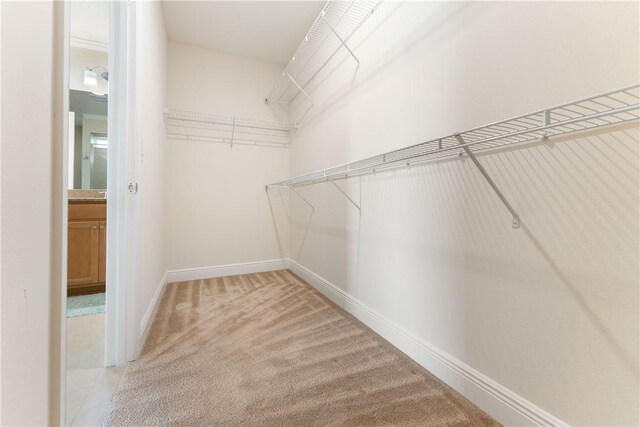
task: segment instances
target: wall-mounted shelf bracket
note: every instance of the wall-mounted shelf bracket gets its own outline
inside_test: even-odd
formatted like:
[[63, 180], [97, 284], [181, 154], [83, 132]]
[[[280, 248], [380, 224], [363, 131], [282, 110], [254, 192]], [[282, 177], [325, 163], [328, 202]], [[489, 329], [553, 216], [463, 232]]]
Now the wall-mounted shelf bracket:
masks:
[[330, 180], [331, 184], [333, 184], [338, 191], [343, 194], [350, 203], [361, 213], [361, 207], [344, 191], [341, 187], [336, 184], [334, 180]]
[[[353, 44], [351, 38], [380, 5], [383, 0], [354, 0], [348, 1], [328, 0], [323, 8], [314, 21], [309, 30], [298, 46], [295, 52], [265, 99], [265, 103], [290, 104], [297, 98], [300, 93], [310, 101], [309, 91], [311, 82], [318, 78], [326, 67], [333, 62], [331, 61], [344, 47], [360, 67], [360, 62], [351, 48], [347, 43]], [[304, 117], [311, 107], [301, 115]]]
[[[545, 110], [541, 112], [542, 120], [542, 127], [548, 127], [551, 123], [551, 111], [549, 110]], [[547, 141], [549, 138], [548, 134], [544, 131], [540, 137], [540, 141]]]
[[304, 197], [291, 185], [287, 186], [303, 201], [311, 208], [312, 215], [315, 211], [315, 209], [313, 205]]
[[629, 123], [637, 123], [640, 119], [640, 83], [548, 108], [542, 109], [434, 139], [428, 140], [387, 152], [278, 181], [268, 185], [268, 187], [289, 186], [298, 187], [371, 174], [443, 159], [451, 159], [458, 155], [469, 156], [479, 170], [511, 214], [513, 228], [521, 227], [519, 216], [501, 192], [475, 156], [481, 151], [543, 141], [564, 135], [577, 134], [581, 132], [598, 130], [604, 133], [607, 128]]
[[299, 92], [303, 94], [311, 104], [312, 107], [314, 104], [312, 99], [311, 98], [298, 83], [289, 73], [285, 72], [282, 74], [289, 78], [292, 83], [298, 88]]
[[492, 179], [471, 150], [465, 143], [465, 141], [459, 133], [454, 133], [455, 138], [461, 146], [466, 154], [468, 155], [485, 179], [489, 184], [505, 206], [508, 209], [512, 216], [512, 228], [520, 228], [520, 220], [519, 216]]
[[235, 116], [232, 121], [232, 132], [230, 142], [230, 147], [233, 147], [235, 133], [236, 121]]
[[332, 25], [330, 24], [325, 15], [325, 11], [324, 10], [321, 12], [321, 16], [324, 21], [328, 27], [340, 42], [342, 46], [346, 49], [356, 62], [359, 68], [360, 64], [359, 60], [343, 39], [338, 33]]

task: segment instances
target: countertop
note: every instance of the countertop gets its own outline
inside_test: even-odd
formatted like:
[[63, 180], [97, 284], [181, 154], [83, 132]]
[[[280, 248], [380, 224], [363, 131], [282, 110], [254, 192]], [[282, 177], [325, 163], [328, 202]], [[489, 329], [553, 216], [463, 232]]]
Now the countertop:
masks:
[[68, 200], [70, 204], [90, 203], [99, 204], [106, 204], [107, 200], [103, 198], [102, 199], [92, 198], [73, 198], [75, 199], [70, 199]]
[[75, 189], [68, 189], [68, 199], [70, 203], [85, 203], [89, 202], [94, 203], [106, 203], [107, 199], [105, 198], [106, 190], [97, 190]]

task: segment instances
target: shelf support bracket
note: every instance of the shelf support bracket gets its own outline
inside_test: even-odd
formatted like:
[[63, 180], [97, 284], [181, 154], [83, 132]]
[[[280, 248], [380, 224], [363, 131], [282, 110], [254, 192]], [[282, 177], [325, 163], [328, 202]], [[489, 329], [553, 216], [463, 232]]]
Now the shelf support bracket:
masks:
[[232, 130], [230, 146], [231, 148], [233, 147], [235, 132], [235, 125], [236, 121], [235, 116], [232, 121]]
[[315, 209], [313, 205], [297, 191], [293, 185], [289, 185], [289, 188], [303, 201], [311, 208], [312, 216], [315, 211]]
[[[547, 128], [551, 123], [551, 111], [549, 110], [545, 110], [542, 114], [542, 127]], [[550, 138], [549, 137], [546, 132], [543, 132], [541, 137], [540, 138], [541, 141], [546, 141]]]
[[361, 207], [344, 191], [341, 187], [336, 184], [334, 180], [329, 181], [334, 185], [337, 190], [344, 195], [349, 202], [361, 213]]
[[347, 50], [357, 63], [357, 67], [359, 67], [360, 63], [358, 59], [351, 49], [350, 49], [346, 43], [340, 36], [334, 28], [329, 22], [325, 16], [323, 11], [322, 17], [326, 24], [342, 45]]
[[307, 99], [311, 104], [312, 107], [314, 104], [312, 99], [311, 98], [298, 83], [289, 73], [285, 72], [282, 74], [284, 75], [290, 79], [291, 81], [298, 89]]
[[517, 213], [491, 178], [487, 172], [470, 149], [470, 148], [465, 145], [465, 142], [459, 133], [455, 133], [454, 136], [465, 152], [469, 157], [489, 184], [505, 206], [512, 215], [512, 223], [511, 221], [512, 228], [520, 228], [520, 219]]

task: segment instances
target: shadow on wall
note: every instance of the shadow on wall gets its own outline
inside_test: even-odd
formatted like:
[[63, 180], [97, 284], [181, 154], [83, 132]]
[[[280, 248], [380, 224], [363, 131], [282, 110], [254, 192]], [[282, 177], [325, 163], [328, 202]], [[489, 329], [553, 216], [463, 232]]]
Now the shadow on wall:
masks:
[[[640, 273], [637, 242], [639, 231], [637, 208], [640, 201], [638, 195], [638, 133], [636, 124], [628, 124], [614, 128], [611, 132], [593, 131], [580, 134], [574, 139], [567, 137], [552, 140], [548, 151], [551, 155], [545, 164], [554, 166], [550, 169], [540, 161], [543, 156], [520, 156], [523, 161], [532, 161], [527, 165], [511, 165], [510, 170], [535, 170], [546, 175], [529, 177], [544, 188], [538, 190], [540, 195], [549, 197], [540, 206], [552, 208], [545, 212], [545, 222], [556, 224], [551, 233], [542, 229], [541, 221], [531, 221], [531, 228], [525, 223], [522, 229], [531, 243], [601, 338], [634, 378], [639, 375], [637, 346], [628, 341], [629, 333], [616, 327], [609, 314], [602, 310], [607, 304], [619, 300], [611, 306], [627, 312], [623, 315], [634, 315], [634, 306], [624, 302], [633, 294], [637, 300], [639, 293], [637, 277]], [[597, 277], [583, 277], [575, 270], [584, 269], [586, 273], [597, 265]], [[612, 293], [621, 295], [611, 301], [604, 300]], [[538, 150], [544, 149], [544, 144], [536, 144]], [[581, 246], [582, 239], [591, 241]], [[599, 293], [603, 298], [594, 297]]]
[[[305, 89], [311, 92], [313, 98], [316, 89], [325, 84], [327, 80], [334, 77], [345, 82], [332, 98], [323, 93], [321, 102], [311, 109], [305, 117], [305, 123], [295, 134], [293, 144], [305, 140], [309, 134], [316, 132], [315, 120], [336, 113], [334, 107], [356, 84], [363, 85], [401, 56], [406, 54], [420, 45], [428, 38], [431, 43], [437, 37], [444, 39], [447, 34], [442, 31], [467, 5], [461, 3], [449, 8], [434, 7], [428, 22], [416, 15], [411, 17], [417, 21], [404, 23], [401, 27], [413, 27], [416, 31], [400, 32], [397, 37], [405, 37], [394, 43], [385, 44], [387, 50], [379, 50], [375, 46], [369, 47], [375, 54], [367, 53], [366, 76], [358, 75], [359, 69], [347, 65], [353, 59], [343, 48], [342, 57], [338, 55]], [[313, 211], [310, 216], [300, 221], [295, 217], [291, 217], [291, 226], [303, 231], [302, 242], [291, 242], [292, 257], [297, 261], [304, 254], [304, 250], [329, 253], [334, 252], [331, 241], [337, 241], [342, 246], [348, 245], [349, 257], [360, 257], [359, 243], [354, 246], [350, 243], [353, 239], [342, 233], [335, 232], [330, 224], [336, 223], [343, 224], [348, 223], [357, 226], [356, 241], [360, 242], [360, 216], [354, 216], [353, 207], [342, 197], [331, 194], [318, 200], [331, 200], [331, 210], [327, 212], [319, 211], [313, 221], [313, 229], [323, 234], [321, 245], [316, 242], [313, 248], [307, 248], [306, 242], [312, 225]], [[404, 4], [400, 2], [383, 3], [349, 42], [351, 48], [358, 56], [358, 49], [367, 43], [372, 36], [391, 19]], [[339, 143], [332, 144], [332, 154], [325, 164], [327, 166], [334, 164], [334, 159], [346, 159], [350, 141], [339, 142], [349, 134], [348, 124], [342, 121], [334, 121], [330, 129], [323, 128], [323, 136], [327, 139], [333, 139]], [[359, 269], [347, 263], [347, 271], [337, 269], [326, 277], [336, 283], [359, 283], [358, 276]], [[295, 115], [296, 110], [305, 112], [307, 108], [304, 97], [297, 97], [288, 109]], [[345, 185], [346, 191], [352, 194], [359, 194], [361, 190], [361, 180], [350, 179]], [[310, 200], [315, 200], [318, 192], [332, 191], [313, 186], [299, 190]], [[305, 202], [291, 193], [291, 208], [295, 211], [300, 208], [307, 212]], [[392, 44], [394, 49], [388, 50]], [[307, 171], [302, 167], [300, 171]]]
[[[322, 103], [317, 103], [304, 117], [305, 126], [326, 112], [335, 109], [337, 105], [351, 95], [357, 86], [364, 86], [401, 57], [427, 43], [433, 44], [440, 43], [444, 46], [451, 37], [455, 37], [451, 30], [458, 25], [465, 25], [458, 20], [473, 19], [474, 15], [483, 12], [483, 8], [473, 7], [467, 3], [457, 3], [444, 7], [434, 2], [428, 19], [423, 19], [421, 14], [411, 15], [412, 22], [400, 22], [396, 27], [404, 29], [396, 35], [397, 40], [390, 44], [386, 39], [383, 47], [367, 45], [379, 30], [390, 22], [404, 4], [400, 2], [384, 2], [348, 43], [356, 56], [363, 47], [369, 50], [366, 56], [367, 62], [358, 67], [348, 65], [354, 60], [346, 51], [334, 61], [333, 67], [327, 66], [305, 89], [314, 100], [318, 89], [326, 88], [327, 81], [333, 78], [345, 82], [330, 96], [322, 95]], [[305, 99], [298, 96], [289, 109], [306, 111]], [[411, 31], [403, 30], [411, 27]]]
[[[403, 328], [464, 361], [473, 360], [475, 367], [516, 392], [526, 392], [527, 398], [556, 414], [566, 412], [554, 405], [577, 408], [617, 387], [631, 389], [638, 374], [638, 339], [638, 324], [637, 301], [639, 296], [638, 203], [638, 129], [634, 123], [518, 146], [512, 146], [479, 154], [480, 161], [521, 216], [522, 228], [516, 231], [510, 227], [510, 215], [473, 164], [466, 157], [444, 160], [350, 179], [346, 188], [352, 196], [361, 190], [361, 217], [326, 183], [298, 189], [316, 206], [316, 216], [308, 217], [309, 208], [294, 210], [290, 221], [292, 248], [303, 264], [316, 271], [319, 259], [326, 261], [320, 274]], [[562, 390], [566, 384], [575, 384], [576, 391], [561, 402], [549, 402], [550, 390]], [[634, 392], [620, 397], [621, 407], [633, 407]], [[493, 373], [520, 370], [524, 375], [502, 377]], [[594, 392], [589, 383], [606, 384]], [[612, 372], [619, 376], [612, 382]]]
[[[349, 180], [345, 187], [349, 194], [361, 193], [361, 216], [326, 183], [298, 189], [317, 208], [312, 219], [304, 203], [292, 194], [290, 219], [291, 247], [300, 263], [346, 291], [402, 329], [456, 357], [534, 403], [574, 424], [631, 423], [630, 408], [638, 408], [638, 300], [639, 296], [638, 151], [639, 138], [637, 124], [626, 124], [478, 154], [479, 160], [521, 217], [522, 229], [511, 229], [511, 216], [471, 161], [465, 157], [416, 165]], [[363, 62], [356, 79], [347, 54], [336, 59], [314, 83], [310, 92], [317, 104], [293, 139], [292, 152], [294, 175], [333, 165], [408, 144], [422, 138], [450, 133], [454, 128], [498, 113], [497, 109], [448, 104], [446, 97], [437, 105], [415, 103], [405, 95], [415, 88], [411, 81], [397, 82], [391, 78], [402, 72], [396, 60], [418, 76], [436, 55], [460, 37], [455, 30], [465, 27], [477, 12], [490, 11], [476, 5], [435, 3], [424, 7], [434, 12], [425, 16], [396, 12], [407, 4], [392, 4], [385, 15], [368, 20], [353, 48]], [[375, 46], [378, 30], [389, 21], [408, 21], [392, 43]], [[464, 76], [453, 76], [452, 100], [465, 100], [457, 91], [469, 86]], [[404, 102], [401, 114], [420, 113], [407, 119], [392, 109]], [[521, 104], [525, 105], [537, 96], [531, 92]], [[418, 87], [425, 94], [431, 88], [426, 84]], [[400, 87], [406, 99], [392, 92]], [[493, 67], [484, 74], [493, 79]], [[429, 107], [440, 115], [429, 116]], [[457, 61], [448, 62], [456, 72]]]
[[[397, 46], [393, 51], [380, 51], [370, 46], [375, 55], [369, 55], [365, 77], [359, 76], [358, 84], [363, 85], [384, 69], [395, 61], [397, 57], [407, 54], [429, 38], [430, 43], [434, 37], [444, 38], [446, 34], [442, 31], [467, 5], [461, 3], [449, 8], [435, 7], [428, 23], [424, 22], [416, 22], [404, 23], [403, 27], [409, 26], [418, 29], [425, 29], [420, 31], [400, 32], [409, 36], [390, 45]], [[298, 141], [304, 141], [308, 134], [315, 132], [315, 120], [335, 113], [334, 109], [341, 99], [348, 94], [355, 84], [359, 69], [348, 66], [348, 63], [354, 59], [344, 50], [343, 57], [336, 57], [333, 61], [333, 66], [329, 66], [311, 82], [308, 88], [312, 96], [317, 88], [325, 84], [328, 79], [335, 77], [346, 83], [332, 99], [323, 94], [322, 102], [313, 107], [305, 117], [305, 124], [294, 136], [293, 145]], [[360, 46], [365, 45], [372, 36], [393, 17], [403, 4], [400, 2], [382, 3], [375, 13], [355, 35], [362, 37], [354, 37], [349, 43], [356, 56]], [[341, 196], [332, 207], [332, 215], [343, 215], [338, 219], [328, 220], [325, 224], [337, 223], [354, 222], [352, 208]], [[302, 243], [297, 243], [297, 250], [292, 242], [291, 248], [294, 259], [298, 260], [303, 252], [311, 224], [311, 216], [300, 223], [293, 217], [291, 224], [305, 231]], [[343, 135], [348, 135], [347, 123], [339, 121], [333, 123], [332, 128], [322, 130], [327, 140], [337, 134], [337, 139], [344, 139]], [[333, 233], [331, 225], [323, 226], [323, 218], [316, 218], [314, 225], [316, 230], [324, 229], [325, 235], [347, 243], [347, 236]], [[332, 145], [332, 158], [346, 159], [349, 141]], [[358, 269], [331, 277], [338, 283], [346, 282], [347, 276], [351, 277], [350, 283], [357, 277]], [[290, 107], [291, 111], [299, 110], [305, 112], [307, 108], [304, 97], [297, 97]], [[356, 194], [361, 192], [360, 180], [356, 181], [350, 179], [347, 184], [348, 190]], [[301, 192], [309, 195], [310, 200], [314, 200], [315, 189], [305, 187]], [[292, 196], [292, 206], [295, 212], [297, 205], [305, 203], [297, 197]], [[350, 253], [359, 256], [358, 246], [349, 248]], [[341, 153], [336, 153], [336, 147], [340, 147]], [[328, 161], [325, 166], [332, 165], [333, 161]], [[359, 228], [360, 221], [358, 217], [357, 222]]]
[[278, 248], [281, 258], [285, 258], [289, 257], [289, 233], [288, 233], [290, 217], [288, 204], [282, 192], [281, 188], [277, 187], [273, 188], [266, 188], [266, 194], [268, 199], [273, 225], [275, 230]]

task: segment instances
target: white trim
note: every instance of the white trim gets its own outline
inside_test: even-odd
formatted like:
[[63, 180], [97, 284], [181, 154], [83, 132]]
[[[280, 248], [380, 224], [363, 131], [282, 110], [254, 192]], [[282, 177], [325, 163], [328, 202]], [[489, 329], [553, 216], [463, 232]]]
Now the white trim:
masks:
[[[143, 14], [137, 2], [130, 0], [126, 2], [128, 21], [126, 46], [127, 56], [127, 85], [128, 89], [127, 106], [127, 148], [126, 179], [122, 188], [127, 188], [127, 250], [129, 254], [127, 261], [127, 278], [128, 286], [126, 306], [127, 325], [126, 350], [127, 362], [137, 359], [141, 346], [139, 334], [140, 320], [140, 274], [141, 240], [140, 236], [141, 212], [141, 199], [144, 191], [137, 190], [140, 179], [142, 156], [142, 119], [141, 101], [142, 95], [141, 86], [142, 74], [141, 36], [143, 29]], [[133, 193], [128, 190], [129, 183], [135, 183], [136, 189]]]
[[140, 326], [140, 333], [139, 338], [140, 344], [139, 353], [143, 347], [150, 329], [151, 324], [155, 316], [161, 300], [162, 295], [166, 287], [167, 281], [168, 272], [165, 272], [161, 279], [159, 284], [141, 321]]
[[[119, 314], [125, 311], [117, 308], [124, 306], [120, 295], [121, 287], [116, 284], [127, 282], [121, 264], [127, 259], [121, 255], [120, 240], [122, 235], [121, 227], [125, 224], [119, 220], [124, 217], [122, 212], [123, 200], [122, 191], [118, 191], [120, 176], [120, 144], [115, 144], [108, 152], [107, 189], [108, 193], [107, 214], [106, 293], [105, 326], [105, 366], [116, 366], [122, 359], [121, 353], [123, 329], [120, 325], [122, 321]], [[120, 81], [125, 79], [125, 73], [121, 70], [120, 45], [116, 51], [115, 46], [124, 35], [123, 23], [124, 19], [119, 5], [115, 2], [109, 5], [109, 29], [112, 39], [112, 47], [109, 53], [109, 62], [107, 66], [111, 69], [111, 98], [108, 104], [108, 134], [112, 140], [120, 140], [121, 136], [119, 112], [124, 108], [124, 103], [120, 100], [125, 98], [120, 93]]]
[[[59, 294], [60, 300], [59, 335], [53, 337], [60, 340], [57, 346], [52, 347], [52, 351], [59, 350], [59, 376], [56, 380], [60, 383], [55, 385], [58, 393], [58, 425], [66, 425], [66, 412], [67, 402], [66, 398], [67, 356], [67, 318], [66, 314], [67, 308], [67, 269], [68, 253], [67, 249], [68, 237], [68, 195], [69, 179], [73, 178], [69, 174], [73, 167], [69, 157], [69, 141], [70, 127], [69, 118], [70, 110], [69, 106], [70, 80], [70, 46], [69, 42], [70, 32], [70, 6], [67, 1], [61, 6], [56, 4], [56, 13], [54, 13], [54, 25], [62, 25], [62, 40], [60, 40], [62, 51], [62, 58], [54, 58], [54, 68], [58, 67], [55, 61], [62, 61], [60, 80], [54, 80], [54, 85], [60, 84], [62, 88], [60, 100], [54, 98], [54, 102], [61, 101], [62, 112], [60, 112], [62, 120], [61, 149], [60, 153], [53, 152], [54, 156], [60, 154], [61, 161], [59, 173], [62, 175], [61, 194], [53, 192], [51, 196], [59, 199], [62, 207], [58, 224], [60, 228], [59, 257], [54, 257], [54, 262], [59, 262]], [[52, 203], [55, 209], [56, 203]], [[57, 280], [53, 280], [54, 285]]]
[[553, 416], [526, 399], [440, 349], [403, 330], [388, 319], [343, 290], [293, 260], [288, 260], [290, 269], [343, 309], [353, 315], [389, 342], [464, 396], [496, 420], [506, 425], [518, 425], [567, 426], [568, 424]]
[[167, 282], [170, 283], [211, 278], [263, 272], [285, 269], [289, 268], [289, 263], [287, 259], [270, 260], [242, 263], [213, 266], [194, 268], [171, 270], [167, 271]]
[[110, 96], [108, 107], [108, 135], [112, 142], [108, 154], [108, 180], [107, 189], [109, 193], [107, 208], [107, 268], [105, 364], [109, 366], [119, 366], [136, 358], [139, 345], [139, 316], [138, 297], [139, 289], [138, 266], [139, 249], [138, 245], [139, 219], [137, 195], [129, 193], [127, 186], [129, 182], [136, 182], [139, 168], [139, 142], [136, 123], [136, 85], [137, 81], [136, 40], [137, 24], [135, 2], [109, 2], [110, 40], [109, 48]]
[[85, 118], [102, 121], [107, 121], [108, 123], [108, 116], [93, 114], [82, 114], [82, 117]]
[[70, 36], [70, 46], [74, 47], [97, 51], [108, 52], [108, 43], [93, 40], [78, 38], [80, 37]]
[[141, 342], [144, 343], [152, 320], [167, 284], [177, 282], [271, 271], [288, 268], [346, 311], [353, 315], [378, 334], [433, 374], [460, 393], [493, 418], [506, 425], [522, 426], [527, 425], [554, 426], [568, 426], [568, 424], [550, 414], [521, 396], [440, 349], [403, 330], [385, 317], [340, 288], [298, 263], [290, 259], [271, 260], [185, 269], [167, 270], [140, 325]]

